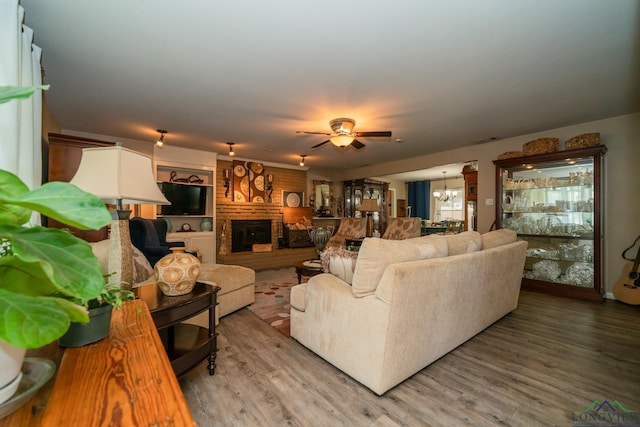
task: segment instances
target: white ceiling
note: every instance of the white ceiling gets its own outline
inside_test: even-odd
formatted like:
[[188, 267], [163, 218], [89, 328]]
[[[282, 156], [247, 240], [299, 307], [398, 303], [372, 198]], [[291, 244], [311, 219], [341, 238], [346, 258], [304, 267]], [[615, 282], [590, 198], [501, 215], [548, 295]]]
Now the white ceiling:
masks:
[[[147, 141], [157, 140], [156, 128], [167, 129], [166, 143], [227, 153], [226, 141], [234, 141], [237, 155], [272, 162], [297, 163], [300, 154], [307, 154], [306, 166], [346, 168], [403, 159], [464, 146], [491, 137], [505, 138], [640, 111], [640, 2], [636, 0], [536, 0], [347, 1], [327, 0], [289, 1], [117, 0], [22, 0], [27, 24], [35, 30], [35, 43], [43, 48], [43, 65], [51, 88], [45, 96], [62, 129]], [[352, 148], [341, 150], [328, 144], [318, 149], [309, 148], [326, 139], [320, 135], [297, 135], [296, 130], [329, 131], [329, 119], [349, 116], [357, 121], [355, 131], [393, 130], [393, 138], [363, 139], [367, 147], [357, 152]]]

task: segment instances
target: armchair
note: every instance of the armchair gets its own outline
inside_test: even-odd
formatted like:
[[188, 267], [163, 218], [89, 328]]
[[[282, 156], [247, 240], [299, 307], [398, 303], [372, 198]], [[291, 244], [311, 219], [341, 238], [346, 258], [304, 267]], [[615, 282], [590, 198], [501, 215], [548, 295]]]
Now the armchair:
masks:
[[344, 247], [345, 239], [357, 239], [365, 237], [366, 233], [367, 219], [366, 217], [358, 218], [352, 217], [342, 218], [339, 228], [327, 243], [326, 248], [337, 247]]
[[170, 247], [179, 247], [184, 246], [184, 242], [178, 242], [170, 243], [166, 241], [167, 227], [167, 223], [161, 219], [154, 220], [137, 217], [130, 220], [129, 226], [132, 244], [142, 252], [152, 266], [163, 257], [171, 253]]

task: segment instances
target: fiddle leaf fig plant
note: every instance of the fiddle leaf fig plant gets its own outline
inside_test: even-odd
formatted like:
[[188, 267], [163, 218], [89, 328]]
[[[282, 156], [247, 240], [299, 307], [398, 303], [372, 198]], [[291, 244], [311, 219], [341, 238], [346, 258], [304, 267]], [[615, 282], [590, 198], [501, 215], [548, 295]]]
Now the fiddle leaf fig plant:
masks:
[[[32, 190], [14, 174], [0, 169], [0, 339], [18, 348], [38, 348], [61, 337], [67, 330], [72, 321], [85, 323], [89, 320], [87, 310], [83, 305], [88, 301], [98, 297], [106, 285], [101, 268], [88, 243], [74, 236], [66, 230], [43, 227], [39, 225], [27, 226], [34, 210], [64, 224], [81, 229], [98, 229], [110, 223], [111, 216], [101, 200], [96, 196], [83, 191], [70, 183], [52, 182]], [[36, 90], [44, 87], [18, 88], [5, 86], [0, 88], [0, 103], [28, 97]]]

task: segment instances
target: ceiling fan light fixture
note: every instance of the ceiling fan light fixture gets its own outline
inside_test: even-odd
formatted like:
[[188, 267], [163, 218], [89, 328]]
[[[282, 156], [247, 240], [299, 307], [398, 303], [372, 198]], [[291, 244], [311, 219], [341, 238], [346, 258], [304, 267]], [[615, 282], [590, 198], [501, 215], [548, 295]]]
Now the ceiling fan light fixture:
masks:
[[336, 133], [351, 133], [355, 125], [355, 120], [348, 118], [338, 118], [330, 121], [329, 123], [332, 130]]
[[334, 136], [331, 136], [329, 139], [333, 144], [339, 147], [345, 147], [351, 144], [355, 138], [354, 136], [348, 135], [338, 135]]
[[156, 142], [156, 146], [159, 148], [163, 148], [164, 142], [164, 137], [168, 132], [168, 131], [161, 129], [157, 129], [157, 133], [158, 131], [160, 133], [160, 137]]

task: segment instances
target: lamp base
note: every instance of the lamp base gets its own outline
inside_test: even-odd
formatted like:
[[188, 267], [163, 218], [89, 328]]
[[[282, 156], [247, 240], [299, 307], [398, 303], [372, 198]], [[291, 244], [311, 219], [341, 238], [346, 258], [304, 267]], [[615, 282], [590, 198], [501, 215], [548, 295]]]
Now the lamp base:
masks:
[[133, 261], [131, 243], [129, 231], [129, 222], [127, 218], [126, 220], [113, 220], [111, 224], [111, 229], [109, 250], [108, 273], [114, 273], [109, 278], [109, 282], [117, 284], [123, 289], [131, 290], [133, 283]]
[[371, 213], [367, 214], [366, 234], [366, 237], [373, 237], [373, 227], [374, 223], [373, 218]]

